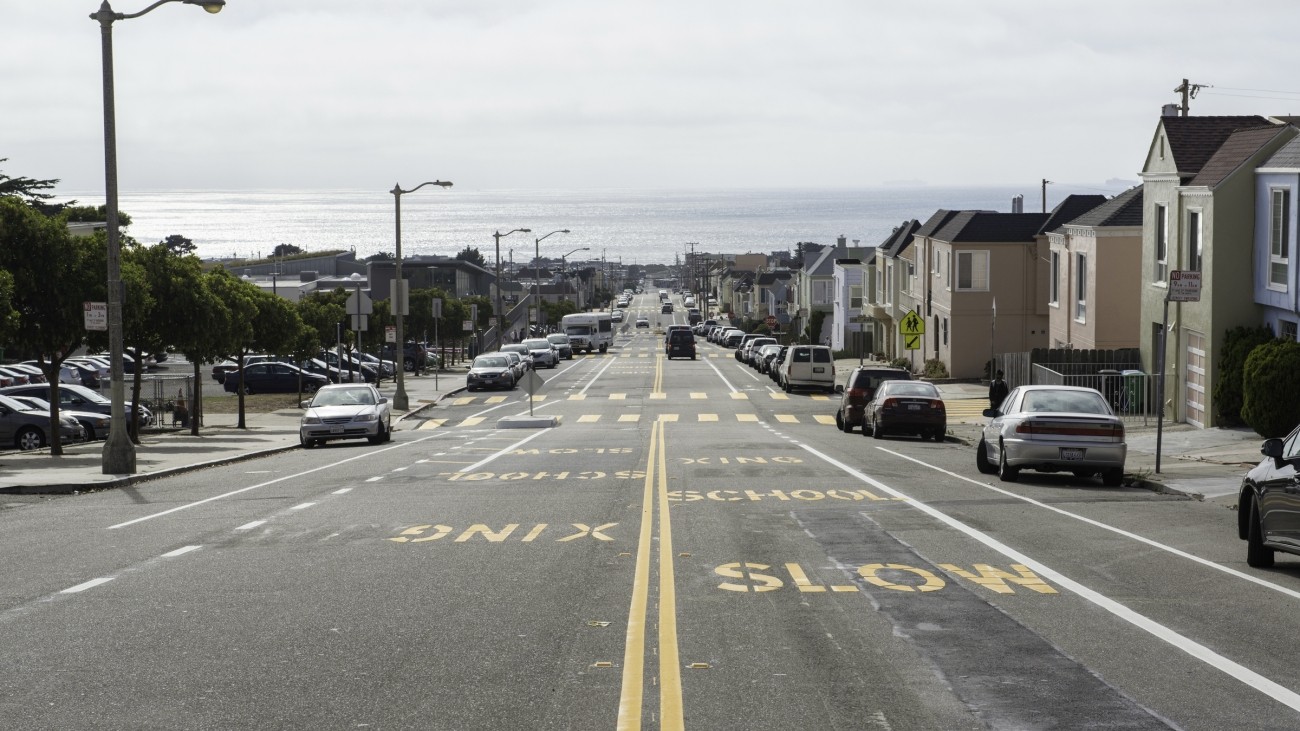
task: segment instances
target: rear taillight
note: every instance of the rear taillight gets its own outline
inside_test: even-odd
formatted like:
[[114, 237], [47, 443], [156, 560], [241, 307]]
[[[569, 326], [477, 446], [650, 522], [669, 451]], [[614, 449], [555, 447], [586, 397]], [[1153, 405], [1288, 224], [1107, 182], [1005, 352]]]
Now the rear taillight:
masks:
[[864, 402], [870, 399], [868, 393], [865, 389], [850, 388], [847, 393], [851, 400], [860, 400]]

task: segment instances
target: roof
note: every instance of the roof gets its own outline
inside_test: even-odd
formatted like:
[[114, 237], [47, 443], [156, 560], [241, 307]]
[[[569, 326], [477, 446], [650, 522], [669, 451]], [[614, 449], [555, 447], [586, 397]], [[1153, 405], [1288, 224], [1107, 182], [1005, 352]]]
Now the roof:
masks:
[[915, 218], [902, 223], [877, 247], [877, 251], [885, 256], [895, 257], [910, 245], [914, 238], [914, 235], [922, 226]]
[[1040, 228], [1039, 233], [1054, 230], [1105, 203], [1107, 199], [1104, 195], [1098, 194], [1081, 195], [1075, 194], [1066, 196], [1053, 210], [1048, 219]]
[[1300, 168], [1300, 136], [1293, 139], [1284, 145], [1272, 155], [1261, 167], [1274, 168]]
[[1185, 177], [1195, 176], [1210, 159], [1230, 135], [1237, 130], [1276, 126], [1272, 121], [1260, 116], [1171, 116], [1160, 118], [1178, 173]]
[[942, 241], [957, 243], [1028, 242], [1034, 241], [1042, 226], [1049, 219], [1049, 214], [1036, 213], [1009, 213], [978, 211], [956, 211], [943, 226], [933, 233], [930, 237]]
[[768, 286], [775, 283], [779, 280], [783, 281], [791, 279], [793, 275], [788, 271], [770, 271], [759, 273], [755, 282], [757, 286]]
[[913, 234], [919, 237], [930, 237], [951, 219], [957, 212], [944, 209], [939, 209], [923, 224]]
[[1101, 205], [1068, 222], [1068, 225], [1097, 227], [1141, 226], [1143, 221], [1142, 209], [1143, 201], [1143, 186], [1138, 185], [1115, 196]]
[[1261, 150], [1264, 146], [1285, 134], [1294, 134], [1295, 128], [1289, 125], [1280, 125], [1272, 127], [1239, 130], [1231, 134], [1205, 164], [1189, 184], [1196, 186], [1215, 187], [1241, 168], [1242, 164]]

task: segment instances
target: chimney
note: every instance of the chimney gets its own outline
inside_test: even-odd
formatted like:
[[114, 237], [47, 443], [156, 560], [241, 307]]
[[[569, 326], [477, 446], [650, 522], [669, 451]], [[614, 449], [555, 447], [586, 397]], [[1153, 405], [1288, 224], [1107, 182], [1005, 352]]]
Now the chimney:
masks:
[[1170, 103], [1162, 106], [1161, 117], [1172, 117], [1179, 116], [1180, 107], [1176, 104]]
[[846, 236], [842, 235], [837, 237], [837, 247], [844, 247], [847, 245], [847, 241]]
[[1024, 199], [1023, 195], [1018, 195], [1013, 197], [1011, 206], [1012, 208], [1011, 212], [1017, 214], [1023, 213], [1023, 203]]

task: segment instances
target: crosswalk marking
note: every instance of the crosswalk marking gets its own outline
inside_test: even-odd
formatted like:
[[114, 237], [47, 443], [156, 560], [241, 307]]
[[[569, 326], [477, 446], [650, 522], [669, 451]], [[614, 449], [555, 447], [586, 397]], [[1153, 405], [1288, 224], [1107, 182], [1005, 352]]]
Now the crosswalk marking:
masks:
[[648, 396], [652, 400], [662, 400], [667, 398], [667, 394], [663, 392], [653, 392]]
[[799, 423], [798, 419], [794, 415], [784, 414], [777, 414], [773, 416], [778, 422], [783, 423]]
[[718, 414], [708, 414], [702, 413], [698, 415], [698, 422], [718, 422]]
[[640, 415], [638, 414], [621, 414], [618, 419], [619, 422], [635, 422], [639, 421]]
[[814, 418], [817, 423], [825, 425], [835, 425], [835, 420], [834, 416], [828, 415], [814, 415]]
[[475, 426], [481, 423], [485, 420], [485, 417], [470, 417], [461, 422], [460, 426]]
[[[535, 394], [531, 397], [534, 403], [539, 403], [543, 401], [548, 397], [544, 394]], [[526, 402], [528, 398], [520, 399]]]
[[422, 430], [431, 429], [435, 429], [445, 424], [449, 420], [445, 419], [430, 419], [425, 421], [416, 428]]
[[730, 397], [734, 400], [747, 400], [748, 396], [746, 393], [738, 391], [734, 391], [730, 393]]
[[774, 392], [770, 392], [771, 398], [775, 400], [789, 400], [789, 396], [784, 393]]
[[486, 404], [496, 404], [504, 402], [508, 398], [505, 396], [494, 396], [486, 399]]
[[594, 423], [599, 421], [602, 415], [596, 414], [586, 414], [588, 415], [583, 415], [578, 418], [578, 423]]
[[586, 399], [586, 394], [572, 394], [568, 396], [568, 400], [581, 401]]
[[609, 396], [609, 400], [626, 400], [627, 393], [610, 393]]
[[475, 400], [475, 397], [461, 397], [453, 400], [451, 404], [458, 406], [467, 405], [471, 403]]
[[678, 414], [661, 414], [658, 421], [665, 422], [676, 422], [680, 419]]
[[690, 392], [690, 398], [694, 400], [700, 400], [709, 398], [707, 394], [702, 392]]
[[736, 415], [739, 422], [758, 422], [759, 418], [757, 414], [742, 413]]
[[820, 401], [825, 401], [829, 400], [829, 396], [825, 395], [812, 395], [810, 399]]

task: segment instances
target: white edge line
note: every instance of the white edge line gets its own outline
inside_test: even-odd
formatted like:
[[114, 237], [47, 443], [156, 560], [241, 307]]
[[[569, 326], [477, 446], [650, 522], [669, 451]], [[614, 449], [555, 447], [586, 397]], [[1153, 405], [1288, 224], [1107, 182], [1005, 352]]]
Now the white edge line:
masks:
[[1238, 578], [1278, 592], [1300, 600], [1300, 591], [1287, 588], [1235, 569], [1214, 562], [1134, 533], [1101, 522], [1039, 501], [950, 471], [883, 447], [876, 447], [882, 451], [953, 477], [1056, 513], [1111, 532]]
[[830, 457], [805, 444], [799, 443], [803, 449], [852, 476], [882, 491], [906, 501], [915, 508], [940, 521], [1077, 594], [1090, 602], [1229, 676], [1295, 710], [1300, 711], [1300, 695], [1285, 687], [1237, 663], [1074, 580], [946, 514], [874, 479], [845, 464]]
[[346, 463], [366, 458], [392, 450], [420, 443], [443, 435], [448, 432], [441, 432], [407, 442], [402, 442], [393, 446], [371, 451], [332, 463], [289, 475], [224, 493], [200, 500], [110, 526], [106, 529], [112, 530], [133, 525], [142, 522], [207, 503], [273, 484], [333, 468]]
[[111, 576], [106, 578], [99, 578], [93, 579], [63, 590], [59, 593], [67, 594], [76, 593], [113, 581]]
[[237, 527], [233, 530], [240, 531], [250, 530], [264, 524], [268, 522], [267, 520], [256, 520]]
[[197, 545], [190, 545], [172, 551], [167, 553], [162, 554], [162, 558], [170, 558], [175, 557], [194, 551], [198, 550], [203, 546]]
[[729, 389], [733, 392], [737, 392], [739, 389], [732, 385], [715, 365], [711, 363], [711, 359], [706, 359], [705, 362], [718, 376]]
[[477, 463], [463, 468], [457, 471], [461, 473], [466, 473], [471, 472], [484, 465], [536, 438], [553, 430], [553, 428], [545, 428], [535, 433], [524, 439], [502, 449]]
[[[351, 491], [353, 489], [349, 487], [350, 488], [342, 488], [331, 493], [331, 494], [335, 495], [339, 495], [344, 494]], [[424, 459], [420, 461], [425, 461]]]
[[300, 510], [308, 508], [317, 504], [314, 502], [307, 502], [305, 503], [299, 504], [291, 507], [290, 510]]

